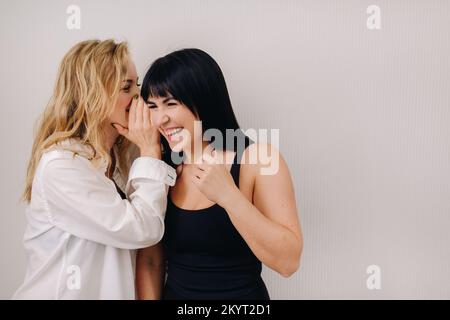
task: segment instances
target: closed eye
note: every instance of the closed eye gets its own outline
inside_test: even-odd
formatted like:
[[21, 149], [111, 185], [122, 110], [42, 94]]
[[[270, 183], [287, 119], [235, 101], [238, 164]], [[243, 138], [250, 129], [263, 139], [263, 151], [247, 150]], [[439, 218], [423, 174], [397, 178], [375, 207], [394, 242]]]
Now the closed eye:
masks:
[[[134, 82], [134, 80], [132, 79], [127, 79], [122, 82], [126, 82], [126, 84], [121, 90], [125, 91], [123, 92], [129, 93], [129, 92], [131, 88], [131, 86]], [[140, 87], [141, 84], [139, 83], [139, 79], [138, 77], [135, 81], [136, 81], [136, 86], [139, 87]]]
[[149, 102], [146, 102], [146, 104], [150, 109], [154, 109], [158, 107], [153, 103]]

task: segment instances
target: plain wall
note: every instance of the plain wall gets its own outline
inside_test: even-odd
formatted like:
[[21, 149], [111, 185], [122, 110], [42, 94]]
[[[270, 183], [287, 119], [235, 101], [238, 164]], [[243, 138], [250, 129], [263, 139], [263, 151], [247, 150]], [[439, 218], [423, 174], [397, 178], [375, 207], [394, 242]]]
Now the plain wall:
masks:
[[[280, 149], [289, 166], [294, 182], [305, 243], [300, 270], [288, 280], [265, 267], [263, 275], [273, 299], [347, 299], [450, 298], [450, 63], [450, 5], [448, 1], [412, 0], [230, 1], [106, 1], [49, 1], [2, 1], [0, 5], [0, 25], [1, 53], [0, 66], [2, 155], [1, 160], [0, 298], [8, 299], [23, 280], [26, 260], [22, 240], [25, 224], [24, 205], [19, 203], [32, 142], [34, 124], [52, 93], [58, 64], [66, 51], [78, 41], [94, 38], [128, 40], [141, 79], [153, 59], [177, 49], [197, 47], [210, 53], [222, 67], [237, 117], [243, 128], [280, 129]], [[68, 30], [66, 9], [72, 3], [81, 8], [81, 30]], [[378, 5], [381, 10], [381, 30], [369, 30], [366, 25], [368, 5]], [[366, 267], [377, 264], [381, 270], [381, 290], [368, 290]]]

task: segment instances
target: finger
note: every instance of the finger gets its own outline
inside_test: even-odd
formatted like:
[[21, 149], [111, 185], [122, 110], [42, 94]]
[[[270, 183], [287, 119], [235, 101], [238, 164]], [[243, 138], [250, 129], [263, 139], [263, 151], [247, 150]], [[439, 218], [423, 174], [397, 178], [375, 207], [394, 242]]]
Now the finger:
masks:
[[198, 177], [193, 175], [190, 179], [193, 184], [197, 187], [197, 189], [201, 191], [202, 184], [202, 180]]
[[206, 164], [211, 164], [215, 163], [214, 157], [212, 156], [212, 152], [216, 149], [211, 145], [213, 144], [209, 144], [204, 150], [202, 154], [202, 158], [203, 162], [208, 163]]
[[115, 123], [112, 123], [112, 126], [117, 130], [119, 134], [126, 137], [127, 139], [128, 137], [128, 129], [119, 124]]
[[198, 190], [200, 187], [200, 180], [196, 177], [192, 176], [194, 177], [191, 177], [190, 181], [191, 179], [191, 181]]
[[153, 126], [154, 126], [152, 118], [152, 110], [147, 104], [146, 106], [149, 111], [150, 125]]
[[151, 127], [150, 110], [145, 104], [143, 107], [143, 126], [144, 128], [148, 128]]
[[129, 127], [132, 126], [134, 126], [136, 119], [136, 109], [138, 100], [137, 99], [138, 95], [135, 95], [133, 98], [133, 99], [129, 112]]
[[206, 171], [208, 169], [209, 165], [210, 164], [204, 163], [197, 163], [199, 164], [195, 164], [194, 167], [194, 168], [199, 169], [203, 171]]
[[214, 164], [225, 164], [226, 162], [226, 153], [221, 150], [214, 149], [211, 154], [214, 162]]
[[138, 127], [142, 128], [143, 120], [143, 100], [140, 96], [138, 99], [136, 111], [136, 116], [135, 123]]
[[201, 169], [197, 167], [194, 167], [193, 170], [192, 174], [200, 179], [204, 178], [206, 174], [206, 171]]

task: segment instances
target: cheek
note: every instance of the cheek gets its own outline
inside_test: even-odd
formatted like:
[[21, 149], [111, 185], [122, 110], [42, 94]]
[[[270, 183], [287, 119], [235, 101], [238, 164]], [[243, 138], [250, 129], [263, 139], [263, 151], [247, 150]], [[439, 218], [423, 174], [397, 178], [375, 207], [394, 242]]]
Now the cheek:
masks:
[[178, 123], [187, 129], [191, 130], [192, 129], [193, 131], [195, 120], [196, 122], [196, 118], [194, 115], [187, 107], [184, 107], [179, 109], [176, 113], [176, 118]]
[[115, 111], [115, 116], [123, 117], [124, 114], [129, 114], [125, 112], [126, 109], [130, 103], [132, 98], [131, 96], [123, 94], [121, 94], [118, 99], [116, 104]]
[[123, 94], [119, 96], [117, 103], [118, 108], [123, 111], [124, 111], [131, 102], [132, 100], [132, 96], [129, 94]]
[[198, 140], [199, 136], [201, 139], [202, 131], [201, 124], [196, 120], [198, 120], [194, 115], [189, 109], [185, 108], [180, 116], [181, 116], [182, 122], [182, 126], [190, 132], [191, 138], [192, 139], [197, 138]]

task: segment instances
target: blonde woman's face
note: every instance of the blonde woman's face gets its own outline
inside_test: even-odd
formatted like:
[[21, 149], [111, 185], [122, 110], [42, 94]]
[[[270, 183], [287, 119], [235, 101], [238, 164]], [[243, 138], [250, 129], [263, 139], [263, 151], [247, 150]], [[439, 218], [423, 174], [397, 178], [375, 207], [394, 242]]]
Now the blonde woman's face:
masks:
[[[117, 102], [114, 108], [114, 111], [109, 120], [110, 123], [115, 123], [119, 124], [123, 127], [128, 128], [128, 115], [129, 109], [131, 105], [132, 99], [134, 95], [139, 94], [138, 79], [136, 68], [134, 63], [130, 58], [128, 65], [128, 69], [127, 74], [125, 78], [122, 82]], [[117, 131], [114, 129], [115, 133]]]

